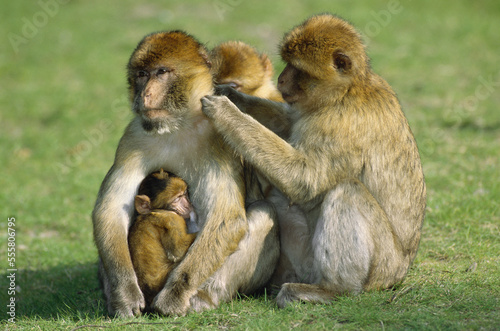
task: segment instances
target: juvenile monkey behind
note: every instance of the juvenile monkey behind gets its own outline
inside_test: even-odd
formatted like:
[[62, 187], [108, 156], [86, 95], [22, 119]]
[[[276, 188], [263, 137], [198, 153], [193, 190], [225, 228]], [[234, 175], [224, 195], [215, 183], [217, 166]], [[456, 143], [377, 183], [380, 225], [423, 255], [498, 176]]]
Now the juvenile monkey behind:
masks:
[[[253, 47], [241, 41], [228, 41], [220, 44], [213, 48], [210, 54], [212, 65], [212, 70], [215, 83], [219, 86], [229, 86], [240, 92], [257, 97], [267, 99], [271, 101], [283, 103], [284, 101], [273, 80], [274, 70], [272, 63], [267, 55], [258, 51]], [[271, 189], [270, 183], [261, 175], [248, 163], [244, 166], [246, 185], [246, 203], [258, 200], [267, 195]], [[264, 123], [275, 132], [286, 137], [289, 133], [289, 120], [286, 113], [269, 111], [265, 112], [252, 112], [249, 109], [249, 113], [260, 122]]]
[[226, 84], [243, 93], [279, 102], [283, 102], [281, 95], [272, 80], [274, 72], [272, 64], [268, 56], [264, 53], [260, 53], [253, 47], [241, 41], [228, 41], [218, 45], [210, 52], [213, 68], [215, 83], [219, 85]]

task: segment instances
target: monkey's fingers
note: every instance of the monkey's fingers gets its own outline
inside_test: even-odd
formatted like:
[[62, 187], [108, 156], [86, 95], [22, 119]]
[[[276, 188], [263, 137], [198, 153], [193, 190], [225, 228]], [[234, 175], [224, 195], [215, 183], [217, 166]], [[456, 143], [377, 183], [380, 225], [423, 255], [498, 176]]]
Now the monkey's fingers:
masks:
[[206, 96], [201, 98], [202, 108], [202, 112], [209, 117], [212, 117], [213, 113], [217, 112], [217, 108], [215, 103], [215, 99], [221, 97], [208, 95]]
[[152, 305], [153, 310], [161, 314], [167, 316], [184, 316], [188, 311], [190, 307], [189, 298], [184, 291], [177, 290], [169, 287], [167, 283], [164, 289], [163, 288], [154, 299]]
[[229, 96], [234, 93], [235, 89], [234, 89], [232, 84], [221, 84], [215, 86], [215, 90], [214, 94], [220, 96]]
[[214, 118], [216, 113], [226, 113], [231, 110], [239, 112], [239, 109], [225, 96], [219, 96], [207, 95], [201, 99], [202, 107], [202, 112], [210, 118]]
[[127, 291], [120, 291], [121, 293], [115, 297], [120, 298], [119, 302], [110, 302], [111, 307], [110, 312], [117, 317], [123, 318], [127, 318], [136, 316], [140, 316], [145, 307], [145, 302], [144, 297], [140, 291], [139, 288], [135, 289], [137, 291], [130, 291], [130, 287]]

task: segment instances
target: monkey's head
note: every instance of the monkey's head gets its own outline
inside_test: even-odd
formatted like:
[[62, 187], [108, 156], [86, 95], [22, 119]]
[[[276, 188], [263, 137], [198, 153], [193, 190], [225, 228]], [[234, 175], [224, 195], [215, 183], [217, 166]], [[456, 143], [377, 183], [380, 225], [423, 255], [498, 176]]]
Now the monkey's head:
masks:
[[[147, 196], [149, 199], [149, 207], [150, 211], [156, 209], [164, 209], [176, 212], [177, 213], [184, 218], [188, 219], [193, 209], [188, 197], [187, 186], [185, 181], [178, 177], [161, 169], [161, 170], [148, 175], [141, 183], [138, 193], [139, 196]], [[142, 212], [136, 207], [136, 208], [140, 214]]]
[[266, 80], [270, 80], [273, 74], [273, 69], [272, 64], [267, 55], [258, 53], [256, 49], [240, 41], [229, 41], [216, 46], [211, 53], [211, 57], [213, 64], [214, 79], [216, 84], [228, 84], [239, 91], [248, 94], [253, 95], [256, 89], [262, 86]]
[[[328, 14], [312, 16], [300, 25], [294, 28], [284, 36], [281, 45], [281, 56], [287, 65], [278, 79], [278, 88], [287, 102], [301, 104], [308, 101], [319, 103], [326, 98], [325, 91], [331, 91], [331, 96], [337, 97], [349, 89], [351, 85], [364, 78], [369, 69], [369, 62], [360, 36], [353, 26], [338, 17]], [[314, 109], [309, 105], [303, 108]]]
[[141, 117], [143, 128], [148, 132], [161, 134], [167, 132], [171, 132], [181, 128], [188, 119], [201, 114], [201, 107], [200, 100], [202, 96], [212, 93], [213, 87], [210, 69], [211, 65], [206, 48], [193, 37], [181, 31], [153, 33], [147, 36], [140, 42], [132, 54], [127, 66], [128, 74], [129, 94], [134, 112]]

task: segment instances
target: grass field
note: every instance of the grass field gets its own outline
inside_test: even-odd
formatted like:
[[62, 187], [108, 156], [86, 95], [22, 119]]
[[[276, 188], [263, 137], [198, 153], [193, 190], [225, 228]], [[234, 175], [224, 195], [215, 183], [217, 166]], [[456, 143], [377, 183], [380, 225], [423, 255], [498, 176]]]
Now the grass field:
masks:
[[[144, 5], [133, 1], [42, 1], [3, 1], [0, 12], [0, 33], [2, 47], [0, 53], [0, 159], [2, 171], [0, 178], [0, 325], [6, 329], [72, 329], [80, 326], [146, 330], [170, 328], [247, 329], [390, 329], [487, 330], [500, 329], [500, 65], [500, 2], [494, 0], [441, 2], [437, 1], [306, 1], [193, 0], [181, 2], [151, 1]], [[330, 305], [300, 304], [281, 310], [276, 307], [272, 293], [251, 298], [241, 297], [213, 311], [176, 318], [143, 317], [128, 321], [107, 318], [97, 279], [97, 254], [93, 241], [90, 215], [99, 185], [112, 162], [119, 137], [132, 116], [127, 103], [125, 65], [137, 42], [146, 34], [156, 30], [179, 29], [187, 31], [211, 47], [222, 41], [233, 39], [243, 40], [270, 54], [278, 73], [283, 67], [276, 46], [283, 33], [313, 13], [333, 12], [351, 21], [364, 35], [374, 70], [385, 78], [397, 92], [420, 148], [428, 190], [428, 208], [419, 252], [407, 279], [395, 289], [340, 298]], [[15, 264], [8, 266], [8, 227], [15, 230]], [[9, 301], [15, 297], [15, 324], [8, 322]], [[15, 268], [15, 295], [9, 294], [11, 268]]]

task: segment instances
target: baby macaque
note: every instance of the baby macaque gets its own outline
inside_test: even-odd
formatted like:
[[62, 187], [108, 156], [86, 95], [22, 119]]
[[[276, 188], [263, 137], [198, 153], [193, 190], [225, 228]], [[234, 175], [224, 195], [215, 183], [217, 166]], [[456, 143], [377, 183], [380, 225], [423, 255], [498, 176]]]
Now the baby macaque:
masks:
[[145, 297], [147, 307], [149, 307], [156, 294], [163, 288], [169, 273], [184, 256], [196, 237], [195, 233], [198, 229], [196, 223], [196, 215], [188, 197], [187, 184], [180, 178], [166, 172], [162, 169], [147, 176], [140, 185], [138, 194], [135, 198], [135, 208], [138, 215], [129, 232], [129, 247], [133, 265], [139, 282], [139, 286]]

